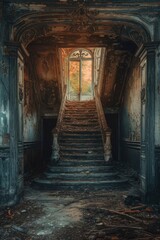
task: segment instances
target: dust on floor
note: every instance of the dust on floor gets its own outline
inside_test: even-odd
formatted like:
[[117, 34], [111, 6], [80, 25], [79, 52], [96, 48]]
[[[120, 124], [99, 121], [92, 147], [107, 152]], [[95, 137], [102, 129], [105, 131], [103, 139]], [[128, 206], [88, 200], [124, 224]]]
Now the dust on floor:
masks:
[[149, 206], [143, 204], [134, 196], [130, 196], [128, 190], [112, 190], [90, 191], [86, 189], [83, 191], [57, 191], [43, 192], [38, 190], [34, 190], [30, 187], [26, 187], [24, 198], [18, 205], [1, 210], [0, 215], [0, 239], [3, 240], [110, 240], [121, 240], [130, 239], [143, 240], [160, 239], [160, 209], [159, 205]]

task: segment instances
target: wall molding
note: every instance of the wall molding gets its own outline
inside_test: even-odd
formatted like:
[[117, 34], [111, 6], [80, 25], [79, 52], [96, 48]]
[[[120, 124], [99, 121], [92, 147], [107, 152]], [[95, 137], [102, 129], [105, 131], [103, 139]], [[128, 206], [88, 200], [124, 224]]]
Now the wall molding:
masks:
[[140, 141], [133, 141], [127, 140], [123, 140], [121, 141], [123, 146], [126, 147], [131, 148], [136, 150], [140, 150]]
[[38, 146], [42, 143], [40, 141], [36, 141], [32, 142], [33, 141], [29, 142], [24, 142], [23, 144], [23, 148], [24, 150], [33, 148]]

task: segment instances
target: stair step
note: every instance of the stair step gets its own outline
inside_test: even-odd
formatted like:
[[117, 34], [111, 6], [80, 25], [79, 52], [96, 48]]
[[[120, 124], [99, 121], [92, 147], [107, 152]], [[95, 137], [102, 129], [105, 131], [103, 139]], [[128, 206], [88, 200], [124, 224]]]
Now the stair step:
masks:
[[71, 166], [54, 166], [54, 167], [52, 166], [48, 167], [48, 171], [46, 172], [50, 172], [65, 173], [72, 172], [76, 173], [80, 173], [88, 171], [91, 172], [104, 172], [111, 171], [113, 168], [113, 166], [107, 166], [103, 165], [105, 166], [78, 166], [80, 167], [74, 166], [75, 167]]
[[67, 159], [65, 158], [69, 159], [68, 158], [72, 159], [76, 159], [79, 160], [77, 159], [90, 160], [101, 160], [103, 159], [104, 161], [104, 155], [103, 153], [99, 154], [90, 154], [86, 155], [85, 153], [82, 153], [78, 155], [75, 153], [71, 154], [73, 153], [65, 153], [61, 152], [60, 157], [60, 159]]
[[97, 178], [97, 180], [101, 179], [106, 180], [116, 178], [118, 178], [118, 174], [117, 172], [101, 173], [89, 173], [91, 172], [77, 173], [76, 175], [73, 173], [50, 173], [46, 172], [45, 174], [44, 172], [44, 176], [48, 179], [54, 179], [69, 180], [67, 179], [74, 180], [81, 180], [79, 179], [86, 180], [92, 180], [90, 179], [96, 180]]
[[75, 119], [77, 120], [73, 119], [69, 118], [71, 119], [63, 119], [64, 124], [81, 124], [79, 125], [84, 124], [86, 125], [87, 124], [91, 125], [89, 124], [99, 124], [99, 122], [97, 120], [93, 119], [94, 120], [86, 119], [79, 119], [81, 120]]
[[83, 136], [82, 137], [86, 136], [90, 138], [93, 137], [102, 137], [102, 135], [100, 131], [99, 130], [89, 131], [84, 130], [83, 132], [83, 130], [67, 131], [66, 130], [62, 132], [60, 136], [72, 136], [79, 137]]
[[[63, 120], [67, 120], [65, 119], [73, 120], [71, 119], [76, 120], [87, 120], [91, 121], [91, 120], [90, 118], [86, 118], [86, 116], [82, 115], [74, 116], [76, 115], [67, 115], [65, 114], [63, 118]], [[92, 119], [93, 120], [98, 121], [98, 116], [94, 116]]]
[[65, 160], [61, 160], [58, 165], [59, 166], [81, 166], [79, 167], [84, 166], [96, 166], [101, 165], [103, 166], [107, 163], [103, 161], [105, 160], [104, 159], [94, 160], [90, 160], [74, 159], [70, 160], [72, 159], [66, 159], [65, 157]]
[[85, 129], [88, 125], [89, 124], [90, 129], [91, 128], [95, 127], [93, 128], [99, 128], [100, 129], [99, 123], [86, 123], [81, 123], [77, 121], [78, 122], [65, 122], [63, 123], [63, 127], [67, 126], [68, 127], [73, 127], [73, 128], [78, 126], [78, 127], [82, 128], [85, 127]]
[[[82, 148], [91, 148], [89, 149], [95, 148], [93, 149], [98, 148], [104, 146], [102, 145], [102, 141], [96, 141], [98, 142], [93, 141], [89, 141], [89, 142], [88, 144], [88, 140], [84, 142], [85, 141], [80, 141], [83, 139], [80, 139], [79, 143], [78, 141], [74, 142], [76, 141], [72, 139], [69, 140], [63, 139], [58, 141], [60, 142], [60, 145], [62, 147], [67, 147], [65, 148], [69, 147]], [[78, 138], [77, 140], [79, 140]]]
[[86, 113], [88, 114], [84, 113], [86, 114], [82, 113], [80, 113], [69, 111], [71, 112], [65, 112], [66, 117], [67, 116], [68, 116], [72, 117], [70, 116], [76, 117], [80, 117], [82, 114], [84, 118], [85, 118], [94, 117], [92, 118], [97, 117], [97, 114], [95, 113]]
[[82, 154], [84, 153], [88, 154], [92, 154], [97, 153], [97, 154], [103, 152], [104, 148], [102, 146], [94, 148], [93, 147], [87, 148], [84, 146], [83, 148], [81, 145], [77, 148], [78, 147], [74, 147], [69, 145], [69, 146], [64, 147], [60, 146], [60, 151], [63, 152], [78, 152], [76, 153], [82, 152]]
[[61, 190], [68, 189], [73, 190], [73, 189], [77, 190], [88, 189], [86, 188], [99, 190], [102, 189], [110, 189], [115, 187], [121, 188], [119, 187], [125, 186], [128, 182], [128, 180], [126, 179], [100, 180], [87, 180], [81, 181], [83, 180], [78, 181], [64, 180], [58, 181], [60, 180], [43, 179], [39, 178], [41, 179], [36, 179], [33, 181], [32, 186], [38, 189], [49, 190]]
[[94, 145], [98, 144], [102, 144], [102, 140], [101, 136], [100, 138], [95, 138], [79, 137], [80, 138], [74, 137], [68, 137], [70, 138], [66, 137], [60, 137], [59, 139], [59, 143], [61, 144], [65, 143], [64, 144], [66, 143], [67, 145], [67, 143], [71, 145], [72, 144], [85, 144], [87, 147], [87, 144], [96, 144]]

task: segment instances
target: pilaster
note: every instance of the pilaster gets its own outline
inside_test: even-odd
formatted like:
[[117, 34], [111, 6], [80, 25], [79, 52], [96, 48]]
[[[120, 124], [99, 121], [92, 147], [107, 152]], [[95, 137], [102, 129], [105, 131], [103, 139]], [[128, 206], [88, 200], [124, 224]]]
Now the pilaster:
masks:
[[20, 125], [23, 122], [20, 122], [20, 116], [19, 114], [20, 110], [19, 103], [20, 99], [19, 76], [19, 58], [23, 58], [20, 52], [20, 45], [14, 42], [7, 42], [5, 49], [5, 58], [8, 64], [8, 80], [9, 84], [8, 88], [9, 100], [9, 163], [6, 169], [6, 173], [8, 177], [8, 184], [5, 190], [4, 195], [4, 203], [2, 202], [3, 205], [8, 205], [15, 204], [19, 199], [23, 189], [23, 137], [22, 139], [23, 132], [19, 130], [22, 129]]
[[159, 43], [150, 43], [143, 46], [138, 53], [140, 58], [141, 64], [141, 167], [140, 172], [141, 186], [142, 196], [146, 202], [152, 202], [156, 201], [157, 195], [158, 180], [157, 178], [158, 170], [157, 165], [157, 161], [155, 155], [155, 97], [156, 93], [155, 89], [156, 77], [156, 50]]

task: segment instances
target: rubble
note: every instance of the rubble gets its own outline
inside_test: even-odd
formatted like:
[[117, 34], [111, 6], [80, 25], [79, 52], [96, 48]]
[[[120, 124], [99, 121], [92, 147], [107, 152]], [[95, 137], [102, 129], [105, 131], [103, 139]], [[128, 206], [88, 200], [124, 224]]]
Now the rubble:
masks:
[[64, 191], [42, 192], [29, 188], [26, 189], [24, 198], [21, 203], [15, 206], [1, 210], [0, 215], [0, 239], [7, 240], [126, 240], [130, 239], [137, 240], [160, 240], [160, 216], [159, 205], [151, 206], [144, 204], [140, 202], [136, 205], [126, 205], [124, 201], [124, 196], [128, 196], [130, 192], [129, 190], [108, 190], [90, 191], [88, 188], [87, 191]]

